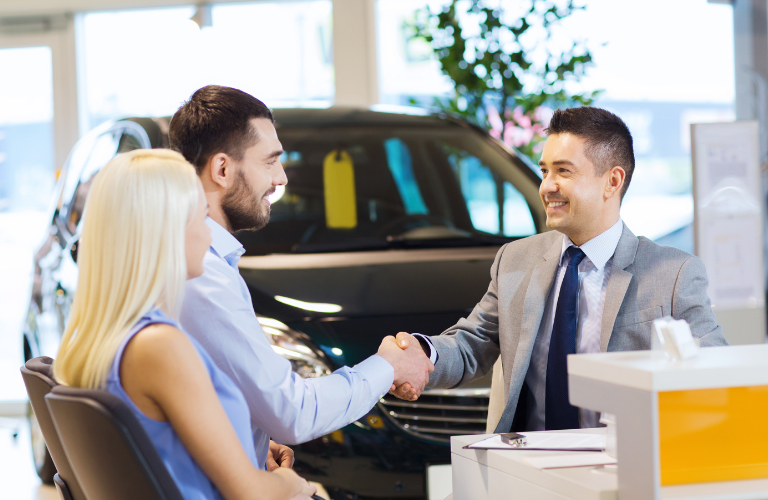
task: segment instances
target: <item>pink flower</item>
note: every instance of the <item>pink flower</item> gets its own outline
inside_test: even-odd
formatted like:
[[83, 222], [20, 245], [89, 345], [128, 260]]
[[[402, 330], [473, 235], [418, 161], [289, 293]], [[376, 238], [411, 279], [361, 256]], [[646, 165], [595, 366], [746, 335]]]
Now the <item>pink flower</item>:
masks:
[[488, 108], [487, 115], [488, 121], [491, 127], [489, 134], [493, 137], [500, 138], [503, 127], [503, 123], [500, 116], [498, 112], [495, 108]]
[[519, 147], [524, 146], [530, 143], [533, 137], [533, 133], [531, 129], [527, 129], [520, 127], [514, 126], [510, 121], [504, 135], [504, 141], [505, 143], [514, 147]]
[[502, 117], [500, 111], [494, 108], [488, 108], [487, 117], [490, 128], [489, 132], [493, 137], [500, 138], [508, 145], [518, 148], [527, 146], [535, 142], [531, 150], [535, 153], [541, 153], [543, 146], [541, 139], [546, 138], [545, 130], [548, 126], [554, 111], [546, 106], [541, 106], [532, 112], [524, 113], [522, 105], [517, 107], [505, 109]]
[[513, 117], [516, 122], [522, 127], [527, 129], [531, 128], [532, 124], [530, 117], [526, 115], [522, 112], [522, 108], [523, 107], [519, 106], [514, 109], [513, 113]]
[[554, 112], [552, 109], [545, 106], [539, 106], [534, 112], [534, 119], [539, 123], [545, 128], [548, 127], [552, 116]]

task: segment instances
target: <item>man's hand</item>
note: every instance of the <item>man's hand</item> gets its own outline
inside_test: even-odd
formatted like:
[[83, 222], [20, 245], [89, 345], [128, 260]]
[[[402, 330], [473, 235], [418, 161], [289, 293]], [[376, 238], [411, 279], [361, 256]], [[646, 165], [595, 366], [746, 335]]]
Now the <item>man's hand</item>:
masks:
[[[420, 395], [421, 391], [417, 391], [411, 387], [410, 383], [406, 382], [398, 386], [393, 383], [390, 389], [389, 393], [399, 398], [407, 400], [416, 400]], [[423, 351], [420, 341], [410, 334], [405, 332], [399, 332], [396, 337], [396, 342], [399, 347], [404, 350], [412, 345]]]
[[294, 453], [292, 449], [284, 445], [281, 445], [271, 440], [270, 441], [268, 456], [266, 462], [267, 469], [271, 472], [279, 468], [292, 468], [294, 461]]
[[418, 341], [408, 334], [401, 332], [396, 339], [390, 335], [384, 338], [377, 354], [382, 357], [392, 365], [395, 371], [394, 382], [389, 392], [402, 399], [411, 400], [417, 399], [427, 384], [430, 372], [434, 371], [434, 367], [422, 350]]

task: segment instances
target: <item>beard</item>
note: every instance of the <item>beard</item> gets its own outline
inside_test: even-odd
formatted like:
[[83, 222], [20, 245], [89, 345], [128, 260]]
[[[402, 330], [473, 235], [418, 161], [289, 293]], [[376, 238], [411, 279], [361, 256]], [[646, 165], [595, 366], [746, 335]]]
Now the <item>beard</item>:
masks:
[[256, 231], [266, 226], [270, 218], [270, 206], [262, 206], [262, 199], [275, 191], [274, 187], [260, 196], [256, 195], [249, 187], [242, 170], [238, 170], [233, 187], [223, 198], [221, 204], [222, 210], [229, 222], [233, 232], [244, 231]]

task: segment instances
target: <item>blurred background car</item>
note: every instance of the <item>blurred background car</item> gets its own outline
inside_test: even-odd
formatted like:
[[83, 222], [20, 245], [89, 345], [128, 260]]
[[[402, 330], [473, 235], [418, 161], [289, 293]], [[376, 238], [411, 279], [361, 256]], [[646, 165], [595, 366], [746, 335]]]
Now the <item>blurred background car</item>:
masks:
[[[239, 269], [248, 285], [260, 323], [274, 350], [290, 360], [296, 373], [304, 377], [323, 376], [344, 365], [352, 365], [375, 353], [382, 337], [404, 331], [436, 335], [469, 313], [488, 288], [490, 267], [501, 244], [545, 230], [545, 214], [538, 195], [538, 167], [477, 127], [447, 116], [341, 108], [320, 109], [277, 109], [275, 114], [288, 184], [274, 193], [270, 223], [260, 231], [236, 234], [246, 250]], [[450, 464], [449, 435], [485, 432], [491, 374], [463, 388], [425, 391], [417, 402], [405, 402], [386, 395], [366, 416], [333, 433], [295, 447], [297, 473], [324, 485], [333, 498], [424, 498], [427, 494], [426, 472], [436, 477], [441, 465]], [[168, 118], [130, 118], [105, 123], [77, 142], [60, 177], [50, 211], [49, 235], [36, 254], [34, 284], [23, 334], [24, 360], [43, 355], [55, 357], [77, 284], [77, 243], [88, 192], [95, 175], [116, 154], [139, 148], [168, 147]], [[41, 436], [33, 431], [34, 456], [39, 476], [49, 482], [54, 470]]]

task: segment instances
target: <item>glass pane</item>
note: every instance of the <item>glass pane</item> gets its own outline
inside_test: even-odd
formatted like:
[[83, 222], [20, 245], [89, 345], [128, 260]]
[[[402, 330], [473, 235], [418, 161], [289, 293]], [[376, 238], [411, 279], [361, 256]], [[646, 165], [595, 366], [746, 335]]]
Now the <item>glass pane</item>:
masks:
[[[633, 134], [636, 160], [635, 173], [622, 204], [621, 216], [634, 233], [693, 253], [693, 230], [692, 169], [690, 151], [690, 124], [734, 120], [735, 86], [733, 12], [731, 5], [720, 5], [693, 0], [680, 0], [670, 3], [663, 0], [648, 0], [642, 9], [631, 8], [634, 21], [619, 27], [608, 20], [626, 16], [626, 9], [609, 0], [594, 0], [567, 29], [601, 34], [599, 38], [593, 34], [595, 66], [586, 84], [606, 90], [596, 105], [610, 109], [624, 119]], [[638, 44], [644, 24], [652, 20], [658, 34]], [[679, 22], [692, 12], [696, 12], [696, 23]]]
[[275, 3], [234, 4], [213, 6], [213, 27], [209, 30], [208, 60], [215, 67], [216, 81], [205, 82], [232, 86], [243, 90], [263, 100], [271, 107], [316, 106], [330, 105], [334, 96], [334, 70], [332, 62], [332, 8], [330, 0], [315, 0]]
[[22, 327], [29, 303], [34, 249], [40, 244], [46, 228], [46, 214], [57, 175], [54, 155], [52, 53], [49, 46], [0, 49], [0, 280], [3, 284], [0, 288], [0, 401], [7, 400], [18, 401], [26, 399], [25, 389], [18, 376], [18, 367], [22, 362]]
[[[270, 224], [257, 232], [238, 233], [249, 254], [259, 254], [371, 248], [387, 248], [405, 241], [411, 247], [428, 244], [432, 247], [489, 244], [488, 233], [510, 237], [533, 234], [533, 222], [527, 202], [537, 195], [538, 183], [524, 170], [527, 166], [517, 164], [475, 132], [447, 127], [445, 131], [395, 127], [368, 126], [356, 127], [280, 128], [278, 132], [285, 152], [282, 158], [288, 181], [282, 196], [273, 198]], [[357, 224], [354, 228], [338, 229], [327, 226], [323, 165], [327, 155], [340, 147], [350, 156], [354, 173]], [[504, 220], [504, 230], [500, 231], [499, 220]]]
[[494, 234], [499, 234], [499, 204], [497, 188], [497, 183], [490, 169], [477, 158], [463, 151], [444, 144], [444, 149], [455, 174], [459, 182], [474, 227], [479, 230]]
[[426, 105], [431, 105], [434, 95], [447, 95], [453, 92], [454, 87], [450, 80], [441, 73], [440, 64], [435, 57], [429, 44], [422, 39], [413, 37], [412, 24], [416, 10], [430, 6], [433, 10], [440, 10], [446, 2], [445, 0], [378, 0], [377, 5], [377, 26], [381, 100], [385, 104], [408, 105], [412, 97]]
[[395, 137], [384, 142], [387, 158], [389, 168], [393, 176], [399, 192], [405, 206], [405, 214], [427, 214], [428, 210], [425, 205], [420, 190], [413, 173], [412, 160], [409, 150], [403, 141]]
[[514, 187], [508, 182], [504, 182], [503, 222], [504, 226], [503, 234], [506, 236], [528, 236], [536, 234], [535, 226], [530, 209], [523, 195]]
[[[611, 0], [589, 0], [553, 33], [555, 40], [587, 40], [594, 62], [582, 83], [568, 82], [567, 87], [575, 92], [603, 90], [595, 104], [616, 113], [625, 121], [633, 135], [636, 159], [635, 173], [622, 205], [622, 217], [635, 234], [693, 252], [693, 201], [691, 190], [690, 124], [735, 120], [735, 86], [733, 10], [731, 5], [701, 0], [647, 0], [639, 10], [636, 3]], [[441, 73], [439, 64], [427, 48], [414, 39], [408, 27], [417, 11], [428, 5], [435, 11], [445, 4], [446, 0], [378, 0], [379, 53], [381, 62], [380, 81], [383, 102], [406, 105], [413, 100], [430, 107], [436, 96], [448, 95], [455, 90]], [[512, 0], [499, 0], [498, 5], [518, 8], [520, 3]], [[681, 22], [695, 12], [696, 22]], [[649, 38], [646, 30], [653, 24], [655, 36]], [[633, 23], [615, 23], [616, 19], [633, 19]]]
[[128, 131], [124, 131], [120, 139], [117, 153], [123, 153], [128, 152], [145, 147], [142, 143], [142, 140], [136, 135], [132, 132]]
[[70, 205], [68, 216], [67, 225], [68, 229], [72, 234], [76, 234], [84, 212], [86, 199], [91, 186], [96, 175], [117, 153], [117, 140], [114, 133], [110, 132], [102, 135], [97, 139], [94, 147], [80, 175], [78, 184]]
[[[191, 20], [196, 8], [188, 7], [91, 13], [84, 15], [81, 56], [84, 60], [87, 114], [85, 128], [90, 129], [106, 120], [130, 116], [170, 116], [196, 89], [209, 84], [227, 85], [249, 92], [271, 107], [329, 105], [334, 94], [331, 37], [331, 0], [308, 0], [292, 2], [221, 5], [212, 6], [212, 26], [200, 28]], [[137, 26], [151, 36], [137, 36]]]
[[46, 209], [56, 177], [53, 150], [53, 104], [51, 50], [48, 46], [25, 48], [0, 49], [0, 67], [4, 76], [0, 80], [0, 212], [4, 209], [42, 211]]

